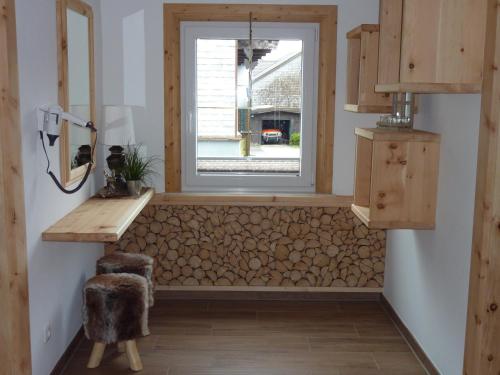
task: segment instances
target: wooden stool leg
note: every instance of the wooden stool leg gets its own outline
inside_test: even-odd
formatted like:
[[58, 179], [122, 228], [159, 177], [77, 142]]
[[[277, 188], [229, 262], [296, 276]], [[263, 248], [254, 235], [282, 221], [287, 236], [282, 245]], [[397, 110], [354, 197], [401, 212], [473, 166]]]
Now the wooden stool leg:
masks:
[[103, 356], [105, 350], [106, 344], [97, 342], [95, 342], [93, 346], [90, 358], [87, 365], [88, 368], [96, 368], [99, 366]]
[[126, 351], [125, 347], [125, 343], [122, 341], [117, 343], [117, 349], [119, 353], [124, 353]]
[[126, 354], [128, 358], [131, 370], [136, 371], [141, 371], [143, 368], [142, 362], [139, 354], [137, 348], [136, 341], [134, 340], [125, 341]]

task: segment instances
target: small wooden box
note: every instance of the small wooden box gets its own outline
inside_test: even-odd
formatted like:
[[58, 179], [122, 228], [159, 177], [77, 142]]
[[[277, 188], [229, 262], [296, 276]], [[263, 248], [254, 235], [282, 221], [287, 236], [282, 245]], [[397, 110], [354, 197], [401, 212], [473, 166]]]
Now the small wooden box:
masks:
[[377, 82], [379, 39], [379, 25], [375, 24], [363, 24], [348, 32], [346, 36], [348, 41], [347, 83], [346, 102], [344, 109], [347, 111], [363, 113], [391, 113], [391, 98], [389, 94], [375, 92], [375, 86]]
[[357, 137], [355, 187], [353, 211], [369, 228], [388, 229], [404, 228], [421, 229], [432, 229], [435, 225], [435, 221], [440, 143], [440, 135], [433, 133], [409, 129], [368, 129], [356, 128], [355, 133]]

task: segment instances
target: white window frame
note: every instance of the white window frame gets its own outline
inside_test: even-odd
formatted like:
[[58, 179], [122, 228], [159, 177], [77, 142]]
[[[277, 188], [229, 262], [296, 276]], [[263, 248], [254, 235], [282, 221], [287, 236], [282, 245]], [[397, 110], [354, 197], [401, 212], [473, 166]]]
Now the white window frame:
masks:
[[295, 192], [310, 193], [315, 191], [316, 151], [318, 66], [319, 56], [319, 25], [314, 23], [254, 23], [253, 32], [256, 39], [303, 40], [303, 55], [301, 150], [301, 176], [281, 175], [257, 175], [197, 174], [196, 96], [196, 39], [248, 39], [248, 23], [242, 22], [181, 22], [181, 114], [182, 160], [182, 191], [191, 192], [234, 192], [243, 193], [260, 192], [264, 193], [275, 192], [291, 193]]

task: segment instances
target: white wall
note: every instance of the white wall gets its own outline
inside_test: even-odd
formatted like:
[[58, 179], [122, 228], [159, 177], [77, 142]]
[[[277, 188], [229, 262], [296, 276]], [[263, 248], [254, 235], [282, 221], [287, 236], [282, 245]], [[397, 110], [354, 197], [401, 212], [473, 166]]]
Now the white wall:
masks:
[[[103, 25], [103, 66], [104, 70], [103, 97], [105, 104], [120, 104], [124, 103], [122, 22], [124, 18], [143, 9], [145, 13], [145, 52], [146, 87], [145, 108], [135, 108], [134, 114], [136, 122], [136, 141], [144, 143], [149, 154], [164, 157], [163, 84], [163, 0], [140, 1], [136, 0], [107, 0], [101, 2], [102, 17], [105, 21]], [[378, 0], [316, 0], [258, 1], [259, 4], [337, 4], [339, 16], [338, 21], [337, 82], [334, 160], [334, 191], [338, 194], [352, 195], [354, 174], [354, 127], [359, 126], [373, 126], [378, 116], [353, 114], [342, 111], [345, 100], [345, 79], [347, 52], [346, 32], [362, 23], [378, 23]], [[251, 3], [251, 0], [225, 0], [191, 1], [182, 0], [165, 2], [222, 3]], [[160, 175], [155, 178], [156, 191], [164, 191], [164, 180], [163, 167], [159, 166]]]
[[[94, 274], [94, 262], [102, 252], [102, 246], [93, 244], [70, 244], [42, 242], [41, 237], [42, 231], [87, 199], [93, 189], [93, 177], [78, 194], [70, 196], [61, 193], [45, 173], [46, 164], [36, 128], [33, 108], [42, 104], [58, 102], [57, 84], [56, 13], [55, 0], [16, 0], [18, 48], [20, 84], [20, 105], [22, 125], [22, 143], [26, 210], [30, 309], [31, 349], [34, 375], [48, 375], [82, 324], [81, 313], [81, 292], [84, 281]], [[101, 101], [101, 86], [100, 21], [98, 0], [88, 0], [94, 7], [96, 31], [97, 105], [99, 109]], [[52, 162], [52, 170], [59, 174], [59, 146], [49, 149]], [[44, 328], [47, 324], [52, 324], [53, 336], [47, 344], [43, 343]]]
[[428, 355], [443, 375], [460, 375], [462, 370], [465, 336], [474, 200], [476, 171], [477, 143], [479, 127], [480, 95], [434, 95], [422, 97], [416, 128], [440, 133], [442, 137], [440, 163], [438, 200], [436, 229], [432, 231], [401, 230], [388, 232], [384, 294]]

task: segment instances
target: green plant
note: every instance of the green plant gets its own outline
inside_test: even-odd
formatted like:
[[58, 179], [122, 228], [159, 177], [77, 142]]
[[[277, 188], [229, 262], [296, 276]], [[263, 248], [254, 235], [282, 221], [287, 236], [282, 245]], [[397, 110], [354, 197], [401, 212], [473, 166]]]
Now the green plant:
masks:
[[125, 154], [125, 159], [124, 166], [121, 172], [126, 181], [139, 181], [146, 182], [151, 175], [158, 174], [154, 169], [155, 164], [160, 160], [157, 157], [153, 156], [148, 157], [142, 156], [140, 150], [142, 145], [132, 146], [129, 145]]
[[292, 146], [300, 146], [300, 133], [296, 132], [294, 132], [293, 134], [292, 132], [289, 143]]

